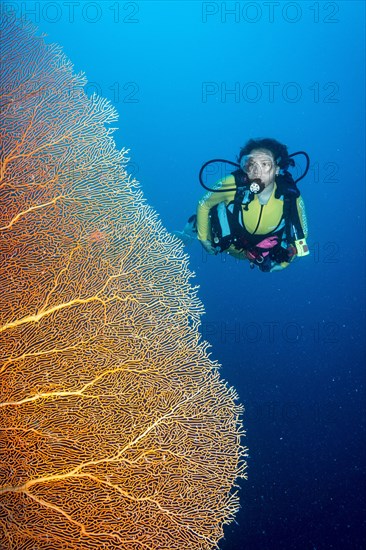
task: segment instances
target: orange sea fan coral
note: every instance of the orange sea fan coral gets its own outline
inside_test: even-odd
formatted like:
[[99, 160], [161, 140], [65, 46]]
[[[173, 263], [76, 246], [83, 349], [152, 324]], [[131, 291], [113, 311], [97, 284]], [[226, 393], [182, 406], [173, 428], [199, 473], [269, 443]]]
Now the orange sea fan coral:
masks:
[[233, 490], [236, 478], [243, 476], [245, 451], [241, 445], [240, 407], [235, 404], [236, 394], [220, 380], [216, 364], [208, 358], [206, 343], [201, 341], [198, 330], [202, 309], [181, 244], [163, 228], [155, 212], [146, 204], [138, 184], [127, 176], [125, 151], [117, 151], [108, 124], [118, 118], [111, 103], [95, 95], [89, 99], [84, 92], [85, 78], [72, 72], [72, 66], [58, 45], [47, 45], [30, 23], [3, 16], [1, 53], [4, 66], [0, 95], [1, 118], [0, 199], [0, 537], [2, 550], [128, 550], [214, 549], [238, 507], [238, 497]]
[[107, 233], [104, 232], [97, 229], [90, 233], [90, 234], [88, 238], [89, 242], [102, 243], [107, 237]]

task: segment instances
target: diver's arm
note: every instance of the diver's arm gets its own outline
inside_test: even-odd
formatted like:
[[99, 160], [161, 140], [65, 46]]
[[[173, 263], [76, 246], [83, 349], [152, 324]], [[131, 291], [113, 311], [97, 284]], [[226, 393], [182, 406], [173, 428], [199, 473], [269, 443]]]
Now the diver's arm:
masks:
[[209, 213], [212, 207], [223, 201], [227, 203], [234, 199], [235, 193], [235, 180], [234, 176], [230, 175], [220, 180], [214, 185], [213, 189], [234, 189], [233, 191], [221, 192], [207, 192], [198, 203], [197, 210], [197, 236], [203, 246], [206, 248], [205, 243], [211, 244], [211, 233], [209, 217]]

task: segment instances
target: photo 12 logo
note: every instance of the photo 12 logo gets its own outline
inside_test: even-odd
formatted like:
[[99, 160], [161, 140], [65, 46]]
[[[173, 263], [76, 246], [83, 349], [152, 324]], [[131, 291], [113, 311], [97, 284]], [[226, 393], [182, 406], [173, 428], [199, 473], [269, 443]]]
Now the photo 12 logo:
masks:
[[335, 321], [320, 321], [309, 324], [305, 322], [301, 323], [296, 321], [281, 322], [277, 321], [255, 322], [256, 321], [242, 323], [238, 321], [234, 322], [218, 321], [216, 322], [208, 322], [202, 323], [202, 336], [209, 341], [217, 340], [222, 344], [270, 344], [277, 344], [281, 342], [288, 344], [302, 344], [309, 342], [316, 344], [336, 344], [341, 340], [343, 332], [346, 327]]
[[266, 102], [270, 104], [278, 102], [294, 104], [301, 102], [310, 101], [314, 103], [339, 103], [339, 98], [340, 88], [337, 82], [333, 81], [323, 83], [317, 82], [305, 84], [293, 81], [283, 83], [276, 81], [257, 82], [253, 81], [246, 82], [234, 81], [230, 82], [222, 81], [204, 81], [201, 86], [201, 101], [205, 104], [215, 101], [223, 104], [230, 103], [251, 103]]
[[208, 1], [202, 2], [201, 19], [203, 23], [240, 23], [244, 24], [267, 23], [285, 22], [291, 24], [299, 23], [304, 20], [308, 22], [331, 24], [338, 23], [340, 9], [338, 3], [334, 2], [298, 2], [260, 1], [244, 2], [233, 1], [231, 2], [213, 2]]
[[52, 23], [67, 22], [72, 24], [78, 21], [82, 21], [86, 23], [95, 24], [99, 22], [130, 23], [139, 23], [139, 16], [140, 4], [136, 2], [116, 2], [101, 1], [101, 2], [69, 0], [59, 1], [36, 1], [28, 0], [26, 1], [5, 1], [0, 2], [0, 12], [3, 17], [5, 15], [11, 18], [25, 18], [37, 24], [43, 22]]
[[140, 90], [138, 83], [130, 81], [122, 83], [116, 81], [111, 85], [106, 85], [104, 86], [97, 82], [88, 82], [84, 88], [85, 92], [89, 97], [95, 94], [100, 97], [112, 96], [111, 99], [113, 104], [124, 103], [134, 104], [140, 102], [139, 94]]

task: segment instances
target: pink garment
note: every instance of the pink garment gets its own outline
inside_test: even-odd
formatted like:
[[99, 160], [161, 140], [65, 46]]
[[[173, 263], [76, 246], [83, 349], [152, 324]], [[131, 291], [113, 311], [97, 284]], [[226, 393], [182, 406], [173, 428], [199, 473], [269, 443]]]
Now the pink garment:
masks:
[[[256, 248], [262, 249], [266, 249], [262, 252], [261, 251], [261, 256], [264, 257], [268, 255], [269, 251], [268, 250], [272, 248], [277, 244], [278, 244], [278, 237], [276, 236], [271, 236], [267, 238], [266, 238], [259, 242], [256, 246]], [[247, 257], [252, 260], [256, 259], [257, 256], [254, 252], [254, 254], [248, 250], [247, 253]]]

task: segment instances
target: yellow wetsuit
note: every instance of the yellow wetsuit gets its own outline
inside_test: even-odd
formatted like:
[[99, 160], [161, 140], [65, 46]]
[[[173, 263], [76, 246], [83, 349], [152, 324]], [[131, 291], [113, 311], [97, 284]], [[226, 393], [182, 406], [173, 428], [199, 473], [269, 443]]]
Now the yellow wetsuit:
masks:
[[[283, 202], [282, 198], [276, 198], [275, 193], [277, 186], [275, 182], [273, 191], [266, 204], [261, 204], [257, 195], [254, 195], [254, 199], [248, 204], [248, 211], [242, 205], [242, 214], [245, 228], [251, 234], [256, 236], [263, 235], [263, 239], [274, 231], [278, 230], [283, 214]], [[198, 239], [203, 241], [207, 240], [211, 240], [211, 232], [209, 214], [211, 208], [221, 202], [225, 202], [226, 205], [233, 201], [235, 196], [235, 191], [219, 192], [207, 192], [199, 202], [197, 209], [197, 223]], [[296, 201], [300, 222], [306, 239], [308, 231], [304, 202], [301, 196]], [[235, 189], [235, 179], [232, 174], [216, 182], [214, 189]], [[245, 253], [236, 249], [232, 244], [226, 252], [239, 259], [247, 259]], [[283, 269], [288, 266], [290, 262], [282, 262], [280, 265]]]

